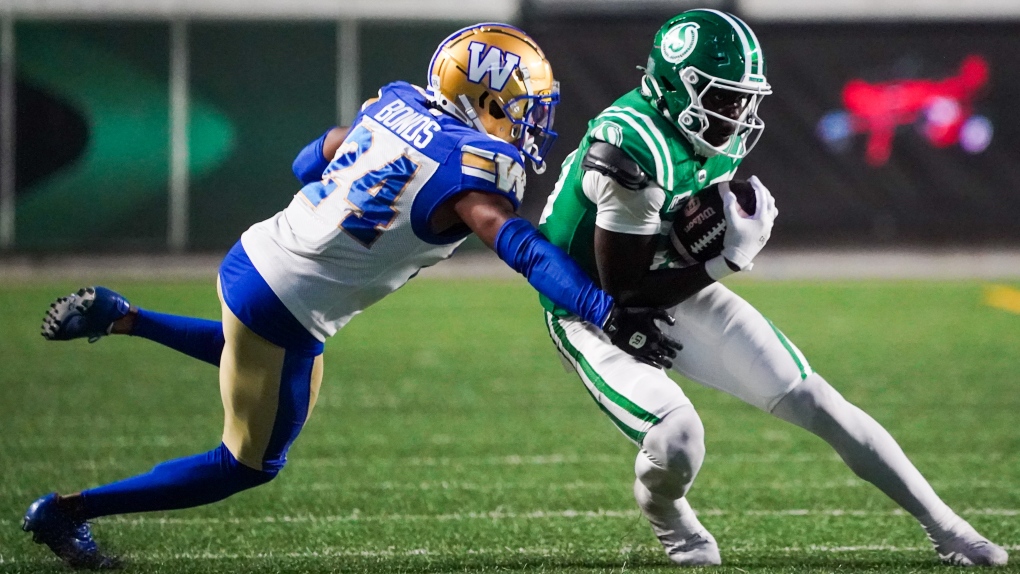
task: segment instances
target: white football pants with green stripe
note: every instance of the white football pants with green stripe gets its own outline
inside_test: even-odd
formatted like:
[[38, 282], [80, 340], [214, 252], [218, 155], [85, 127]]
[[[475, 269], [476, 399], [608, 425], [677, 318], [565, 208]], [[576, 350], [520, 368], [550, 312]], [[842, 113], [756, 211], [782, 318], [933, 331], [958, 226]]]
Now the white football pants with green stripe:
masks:
[[[754, 308], [721, 284], [713, 284], [670, 311], [677, 323], [671, 327], [663, 325], [665, 333], [683, 344], [684, 348], [674, 360], [674, 370], [691, 380], [727, 393], [768, 412], [795, 386], [812, 373], [806, 359], [789, 340]], [[662, 370], [640, 362], [617, 348], [594, 326], [575, 318], [557, 318], [547, 313], [547, 325], [553, 340], [564, 358], [579, 375], [599, 406], [628, 438], [640, 446], [647, 432], [671, 411], [691, 403], [679, 386]]]
[[[848, 402], [820, 376], [815, 374], [798, 348], [752, 306], [721, 284], [715, 283], [669, 311], [676, 319], [675, 326], [663, 326], [666, 334], [683, 344], [672, 369], [689, 379], [730, 394], [750, 404], [816, 434], [830, 444], [856, 474], [879, 488], [919, 520], [933, 538], [964, 529], [955, 513], [942, 502], [885, 429], [857, 407]], [[644, 364], [612, 345], [599, 329], [575, 318], [559, 318], [545, 314], [550, 335], [564, 359], [580, 376], [590, 395], [624, 435], [641, 448], [637, 457], [635, 495], [662, 540], [653, 515], [656, 507], [683, 516], [682, 524], [669, 525], [679, 537], [704, 531], [682, 498], [695, 478], [704, 457], [703, 431], [700, 419], [683, 391], [663, 370]]]

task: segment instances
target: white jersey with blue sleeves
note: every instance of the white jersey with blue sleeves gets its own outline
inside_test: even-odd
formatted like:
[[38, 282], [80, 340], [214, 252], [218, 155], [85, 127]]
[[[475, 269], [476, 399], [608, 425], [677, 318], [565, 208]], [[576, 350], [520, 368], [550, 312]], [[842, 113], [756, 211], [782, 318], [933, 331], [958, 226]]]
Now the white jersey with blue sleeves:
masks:
[[428, 106], [421, 89], [401, 81], [381, 88], [378, 99], [368, 101], [350, 128], [347, 137], [318, 182], [310, 183], [300, 190], [286, 209], [244, 232], [241, 242], [255, 268], [291, 313], [320, 341], [334, 334], [356, 314], [403, 285], [421, 269], [449, 257], [471, 231], [464, 225], [436, 234], [428, 224], [435, 210], [450, 197], [469, 189], [506, 196], [517, 209], [525, 188], [525, 169], [520, 151], [510, 144], [483, 134]]

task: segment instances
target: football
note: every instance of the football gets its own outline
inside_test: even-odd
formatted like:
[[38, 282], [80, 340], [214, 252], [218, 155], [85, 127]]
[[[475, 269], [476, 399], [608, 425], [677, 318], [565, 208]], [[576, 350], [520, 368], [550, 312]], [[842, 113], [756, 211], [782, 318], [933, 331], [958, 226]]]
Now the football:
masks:
[[726, 191], [732, 191], [736, 197], [740, 214], [745, 217], [753, 216], [756, 209], [755, 192], [751, 184], [743, 180], [732, 180], [711, 185], [692, 195], [682, 204], [669, 233], [670, 242], [678, 254], [680, 262], [685, 266], [706, 262], [718, 255], [723, 250], [723, 241], [727, 224], [723, 207], [722, 194]]

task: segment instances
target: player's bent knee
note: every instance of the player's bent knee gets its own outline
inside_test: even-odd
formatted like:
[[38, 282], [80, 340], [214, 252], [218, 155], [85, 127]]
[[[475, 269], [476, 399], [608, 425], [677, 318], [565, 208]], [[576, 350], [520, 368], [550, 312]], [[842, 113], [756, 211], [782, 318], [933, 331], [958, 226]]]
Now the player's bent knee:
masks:
[[220, 459], [220, 465], [224, 481], [235, 493], [267, 483], [276, 477], [280, 469], [255, 469], [239, 461], [222, 442], [219, 448], [215, 452]]
[[693, 480], [701, 466], [705, 456], [704, 427], [692, 405], [685, 405], [671, 412], [649, 430], [642, 444], [642, 450], [637, 459], [635, 469], [636, 476], [649, 490], [675, 498], [682, 496]]
[[679, 469], [699, 466], [705, 452], [703, 423], [692, 405], [685, 405], [672, 411], [648, 431], [642, 444], [643, 449], [648, 453], [654, 462], [667, 469]]

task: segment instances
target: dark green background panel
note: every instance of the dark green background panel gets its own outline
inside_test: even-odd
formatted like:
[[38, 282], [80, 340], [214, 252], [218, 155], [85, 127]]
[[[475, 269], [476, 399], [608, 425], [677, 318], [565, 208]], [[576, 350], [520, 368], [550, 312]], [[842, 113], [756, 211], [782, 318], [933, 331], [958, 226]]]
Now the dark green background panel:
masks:
[[366, 23], [361, 26], [362, 86], [362, 95], [365, 99], [375, 96], [379, 87], [388, 83], [399, 80], [407, 81], [423, 87], [427, 85], [427, 69], [436, 48], [448, 35], [473, 22], [438, 22], [434, 23]]
[[[166, 249], [169, 163], [169, 89], [170, 27], [165, 23], [112, 22], [100, 23], [65, 22], [61, 23], [18, 23], [18, 76], [23, 98], [45, 99], [50, 108], [65, 106], [86, 126], [87, 139], [82, 152], [71, 160], [31, 166], [46, 169], [18, 190], [17, 249], [48, 250], [80, 246], [82, 241], [97, 250]], [[190, 22], [190, 172], [189, 249], [197, 251], [225, 251], [247, 227], [282, 210], [299, 187], [289, 167], [300, 148], [336, 123], [337, 39], [336, 22]], [[466, 22], [439, 23], [365, 23], [361, 24], [361, 99], [373, 96], [380, 86], [399, 79], [425, 85], [427, 66], [438, 42]], [[19, 162], [39, 161], [23, 155], [30, 146], [23, 146]]]
[[286, 206], [299, 187], [290, 167], [295, 154], [307, 143], [336, 123], [336, 29], [334, 23], [196, 23], [191, 26], [191, 62], [192, 98], [209, 102], [229, 119], [234, 128], [234, 151], [218, 168], [207, 175], [193, 178], [191, 188], [191, 223], [190, 246], [194, 250], [215, 251], [227, 249], [248, 226], [272, 215]]
[[[767, 52], [775, 92], [761, 109], [769, 129], [741, 172], [765, 177], [785, 206], [773, 242], [792, 246], [823, 239], [834, 244], [1016, 244], [1018, 228], [1009, 216], [1016, 211], [1015, 171], [1017, 121], [1009, 106], [1019, 88], [1009, 71], [1016, 68], [1016, 21], [992, 24], [860, 25], [755, 25]], [[16, 26], [19, 140], [16, 248], [23, 251], [67, 249], [158, 250], [166, 249], [169, 161], [169, 25], [159, 22], [19, 22]], [[336, 123], [337, 22], [194, 22], [190, 24], [190, 250], [222, 252], [248, 227], [285, 207], [299, 187], [289, 168], [294, 155], [308, 142]], [[996, 130], [988, 152], [970, 157], [955, 147], [936, 150], [907, 125], [900, 131], [888, 166], [867, 167], [857, 152], [840, 155], [822, 148], [814, 134], [820, 115], [840, 106], [839, 91], [848, 79], [885, 70], [878, 78], [900, 77], [887, 70], [902, 61], [924, 64], [921, 77], [948, 77], [968, 53], [980, 53], [990, 61], [993, 79], [975, 111], [991, 118]], [[524, 25], [545, 49], [564, 88], [555, 128], [562, 134], [550, 157], [552, 168], [542, 176], [531, 175], [522, 214], [536, 220], [555, 180], [560, 160], [578, 143], [587, 120], [636, 83], [660, 16], [645, 15], [628, 19], [544, 18]], [[398, 79], [425, 85], [427, 66], [438, 42], [467, 22], [365, 23], [360, 24], [360, 96], [371, 97], [381, 85]], [[33, 153], [42, 157], [24, 173], [20, 171]], [[20, 146], [30, 125], [33, 145]]]
[[[165, 244], [167, 219], [168, 129], [168, 68], [169, 46], [167, 25], [150, 23], [19, 23], [16, 29], [18, 80], [66, 106], [84, 119], [88, 126], [88, 138], [82, 154], [75, 160], [18, 191], [16, 222], [18, 248], [30, 250], [60, 248], [84, 244], [100, 249], [159, 248]], [[19, 163], [34, 159], [20, 156]], [[19, 123], [27, 123], [29, 118], [21, 117]], [[59, 141], [59, 132], [51, 135]]]

